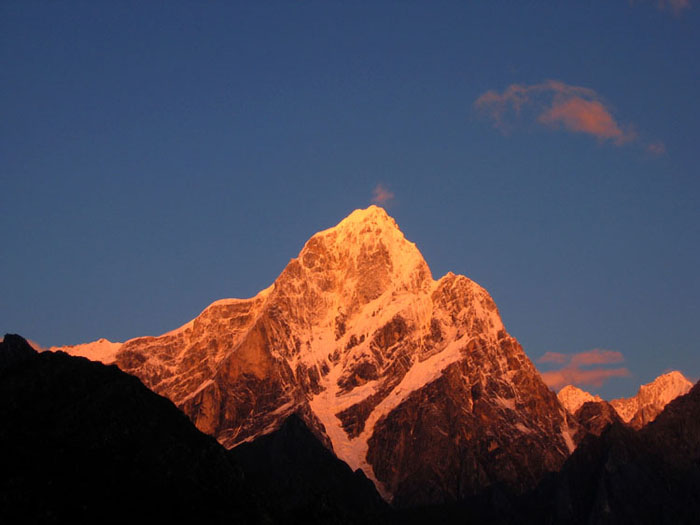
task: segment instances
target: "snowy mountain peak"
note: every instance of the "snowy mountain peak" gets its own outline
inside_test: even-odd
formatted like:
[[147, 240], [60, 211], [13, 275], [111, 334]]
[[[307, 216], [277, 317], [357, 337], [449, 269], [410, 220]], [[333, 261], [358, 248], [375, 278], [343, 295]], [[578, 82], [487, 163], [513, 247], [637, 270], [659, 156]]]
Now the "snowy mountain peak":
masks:
[[384, 208], [376, 205], [370, 205], [369, 207], [362, 209], [357, 209], [352, 212], [336, 226], [336, 228], [349, 227], [355, 224], [364, 224], [371, 223], [377, 225], [384, 225], [398, 229], [398, 226], [395, 220], [388, 214]]
[[560, 402], [572, 415], [585, 403], [591, 401], [599, 402], [603, 400], [599, 396], [595, 396], [572, 385], [567, 385], [561, 389], [557, 395]]
[[678, 396], [686, 394], [694, 385], [678, 371], [672, 371], [658, 377], [653, 381], [640, 387], [635, 397], [615, 399], [611, 401], [612, 406], [616, 409], [622, 419], [633, 426], [639, 428], [654, 420], [667, 404]]
[[[658, 377], [651, 382], [641, 386], [634, 397], [615, 399], [609, 402], [623, 421], [636, 428], [640, 428], [655, 419], [665, 406], [678, 396], [686, 394], [694, 385], [679, 371], [672, 371]], [[558, 394], [559, 401], [572, 415], [585, 403], [589, 401], [602, 402], [601, 398], [584, 391], [572, 385], [567, 385], [560, 390]]]
[[355, 210], [337, 225], [314, 235], [305, 245], [298, 258], [304, 267], [316, 272], [331, 273], [339, 271], [352, 279], [362, 274], [373, 274], [380, 280], [386, 282], [410, 283], [420, 285], [432, 280], [428, 266], [414, 243], [407, 240], [393, 218], [389, 216], [383, 208], [373, 205], [367, 208]]
[[683, 391], [685, 394], [694, 385], [679, 371], [674, 370], [660, 376], [650, 383], [641, 386], [639, 390], [656, 390], [668, 393], [672, 393], [675, 391]]
[[114, 363], [118, 351], [123, 344], [120, 342], [112, 342], [105, 338], [101, 338], [96, 341], [87, 343], [60, 347], [51, 347], [48, 351], [63, 351], [71, 355], [85, 357], [91, 360], [101, 362], [105, 364], [110, 364]]
[[394, 221], [382, 208], [372, 206], [366, 209], [356, 210], [337, 225], [313, 235], [306, 243], [296, 259], [292, 259], [275, 283], [273, 297], [283, 299], [289, 315], [303, 325], [313, 324], [317, 326], [329, 323], [339, 315], [349, 318], [361, 312], [371, 303], [374, 311], [390, 302], [396, 303], [403, 294], [428, 293], [437, 285], [432, 278], [429, 267], [415, 245], [407, 240]]
[[[571, 449], [571, 429], [564, 411], [514, 338], [506, 332], [495, 304], [487, 291], [465, 276], [448, 273], [436, 282], [416, 245], [408, 240], [384, 209], [374, 206], [353, 212], [335, 226], [313, 235], [268, 289], [249, 299], [228, 299], [215, 302], [189, 323], [158, 337], [140, 337], [121, 344], [111, 361], [178, 405], [201, 430], [214, 436], [229, 448], [274, 431], [290, 414], [296, 413], [337, 456], [372, 479], [385, 497], [416, 500], [416, 491], [431, 485], [446, 495], [479, 490], [500, 480], [524, 490], [549, 470], [557, 469]], [[445, 456], [466, 458], [456, 463], [443, 463]], [[509, 477], [515, 471], [527, 473], [522, 480]], [[433, 495], [425, 492], [420, 502], [431, 503]]]

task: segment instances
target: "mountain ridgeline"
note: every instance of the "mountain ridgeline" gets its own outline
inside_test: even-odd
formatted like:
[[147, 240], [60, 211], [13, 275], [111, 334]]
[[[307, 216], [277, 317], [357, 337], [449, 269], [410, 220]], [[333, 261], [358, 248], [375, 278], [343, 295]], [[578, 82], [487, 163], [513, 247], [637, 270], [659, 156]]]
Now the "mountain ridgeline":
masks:
[[[159, 337], [135, 338], [99, 356], [140, 379], [152, 390], [172, 400], [202, 430], [230, 449], [273, 431], [291, 414], [297, 414], [323, 443], [354, 470], [360, 469], [394, 505], [430, 504], [461, 499], [499, 482], [518, 492], [533, 488], [546, 472], [558, 470], [573, 449], [577, 426], [544, 383], [516, 340], [506, 332], [491, 296], [469, 278], [449, 273], [436, 281], [416, 246], [407, 239], [383, 209], [373, 206], [354, 212], [336, 226], [313, 236], [270, 287], [252, 298], [219, 300], [186, 325]], [[79, 354], [80, 347], [65, 350]]]
[[[647, 498], [646, 504], [662, 505], [665, 497], [678, 524], [688, 517], [674, 494], [679, 494], [698, 510], [693, 484], [700, 469], [700, 438], [693, 426], [683, 431], [683, 418], [696, 416], [698, 392], [673, 374], [658, 388], [642, 388], [636, 399], [607, 402], [570, 386], [557, 395], [547, 387], [517, 341], [507, 333], [491, 295], [469, 278], [450, 273], [436, 280], [422, 256], [382, 208], [371, 206], [312, 236], [272, 284], [252, 298], [217, 300], [190, 322], [163, 335], [114, 343], [104, 340], [30, 355], [11, 337], [0, 353], [0, 374], [4, 374], [5, 399], [30, 399], [2, 416], [18, 427], [1, 435], [12, 446], [21, 448], [23, 432], [30, 436], [25, 455], [42, 440], [36, 418], [65, 414], [77, 428], [94, 418], [99, 429], [90, 444], [78, 439], [68, 450], [61, 421], [52, 423], [47, 454], [67, 450], [83, 462], [92, 445], [101, 461], [121, 446], [122, 429], [133, 439], [145, 439], [154, 450], [164, 446], [182, 471], [166, 467], [170, 457], [153, 452], [154, 463], [142, 466], [139, 453], [131, 448], [117, 450], [120, 468], [169, 477], [186, 493], [182, 475], [195, 485], [189, 512], [174, 510], [175, 515], [190, 516], [211, 497], [212, 520], [227, 515], [249, 523], [484, 522], [607, 523], [645, 517], [628, 507], [647, 490], [655, 490], [659, 499]], [[16, 461], [5, 486], [17, 488], [8, 503], [30, 485]], [[68, 487], [76, 483], [54, 469], [50, 483]], [[83, 380], [91, 385], [86, 391], [70, 385], [68, 369]], [[688, 463], [665, 450], [667, 438], [688, 456]], [[91, 483], [84, 496], [110, 500]], [[164, 419], [167, 437], [149, 422]], [[107, 390], [96, 388], [99, 383], [119, 385]], [[36, 380], [55, 386], [39, 390]], [[199, 480], [212, 467], [213, 479]], [[209, 497], [209, 482], [218, 487]], [[117, 481], [105, 486], [116, 492]], [[72, 497], [68, 489], [58, 499]], [[658, 517], [654, 506], [647, 515]]]

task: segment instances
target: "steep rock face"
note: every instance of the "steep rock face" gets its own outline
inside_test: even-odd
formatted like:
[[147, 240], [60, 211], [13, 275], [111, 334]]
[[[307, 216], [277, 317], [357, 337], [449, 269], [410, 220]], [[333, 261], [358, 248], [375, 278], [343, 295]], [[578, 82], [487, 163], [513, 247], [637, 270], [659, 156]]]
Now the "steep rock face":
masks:
[[509, 358], [502, 360], [484, 340], [471, 346], [463, 358], [447, 367], [439, 378], [413, 393], [402, 403], [378, 422], [369, 443], [368, 459], [377, 475], [394, 496], [394, 503], [398, 506], [454, 501], [464, 499], [495, 483], [502, 483], [516, 492], [534, 486], [545, 472], [558, 469], [567, 450], [561, 434], [566, 425], [554, 393], [541, 384], [515, 342], [505, 336], [499, 344]]
[[361, 468], [386, 496], [402, 504], [448, 500], [500, 481], [519, 491], [533, 484], [545, 471], [558, 468], [572, 449], [576, 425], [547, 387], [515, 339], [507, 335], [494, 302], [486, 291], [468, 278], [450, 273], [435, 282], [416, 245], [406, 240], [392, 218], [382, 209], [374, 206], [354, 212], [336, 226], [313, 236], [272, 285], [252, 299], [217, 301], [189, 324], [162, 336], [133, 339], [120, 346], [113, 359], [120, 368], [141, 378], [146, 385], [175, 402], [198, 426], [229, 448], [275, 430], [292, 413], [300, 414], [309, 429], [354, 470]]
[[639, 429], [654, 420], [670, 401], [681, 395], [686, 394], [692, 387], [692, 383], [688, 380], [678, 371], [673, 371], [656, 378], [650, 383], [641, 386], [638, 392], [634, 397], [611, 400], [611, 405], [616, 409], [623, 421], [629, 424], [634, 428]]

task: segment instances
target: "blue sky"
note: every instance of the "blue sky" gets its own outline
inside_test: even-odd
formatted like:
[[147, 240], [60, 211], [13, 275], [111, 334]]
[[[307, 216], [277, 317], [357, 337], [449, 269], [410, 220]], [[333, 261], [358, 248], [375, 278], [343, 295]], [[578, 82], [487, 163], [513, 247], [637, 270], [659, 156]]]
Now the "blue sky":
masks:
[[534, 361], [547, 352], [574, 354], [598, 349], [621, 354], [610, 367], [626, 369], [630, 375], [583, 387], [608, 397], [628, 395], [666, 369], [679, 369], [696, 381], [700, 376], [700, 178], [697, 147], [700, 142], [700, 8], [691, 2], [602, 0], [586, 2], [262, 2], [3, 2], [0, 6], [0, 180], [4, 205], [0, 226], [0, 331], [20, 333], [46, 346], [159, 334], [185, 323], [216, 298], [249, 296], [269, 285], [314, 232], [334, 225], [354, 209], [369, 205], [379, 184], [395, 197], [383, 203], [407, 236], [419, 246], [436, 278], [450, 270], [470, 277], [491, 291], [508, 329]]

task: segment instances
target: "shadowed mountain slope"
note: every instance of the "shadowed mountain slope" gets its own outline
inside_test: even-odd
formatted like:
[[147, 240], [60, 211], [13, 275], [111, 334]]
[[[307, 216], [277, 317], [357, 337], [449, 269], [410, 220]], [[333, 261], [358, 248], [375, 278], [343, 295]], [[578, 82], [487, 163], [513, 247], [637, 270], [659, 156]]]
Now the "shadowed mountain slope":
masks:
[[354, 472], [322, 445], [297, 415], [291, 415], [277, 431], [260, 437], [252, 442], [239, 445], [230, 452], [246, 473], [248, 479], [264, 497], [265, 501], [274, 501], [275, 518], [288, 523], [387, 523], [389, 516], [390, 508], [380, 497], [371, 481], [359, 470]]

